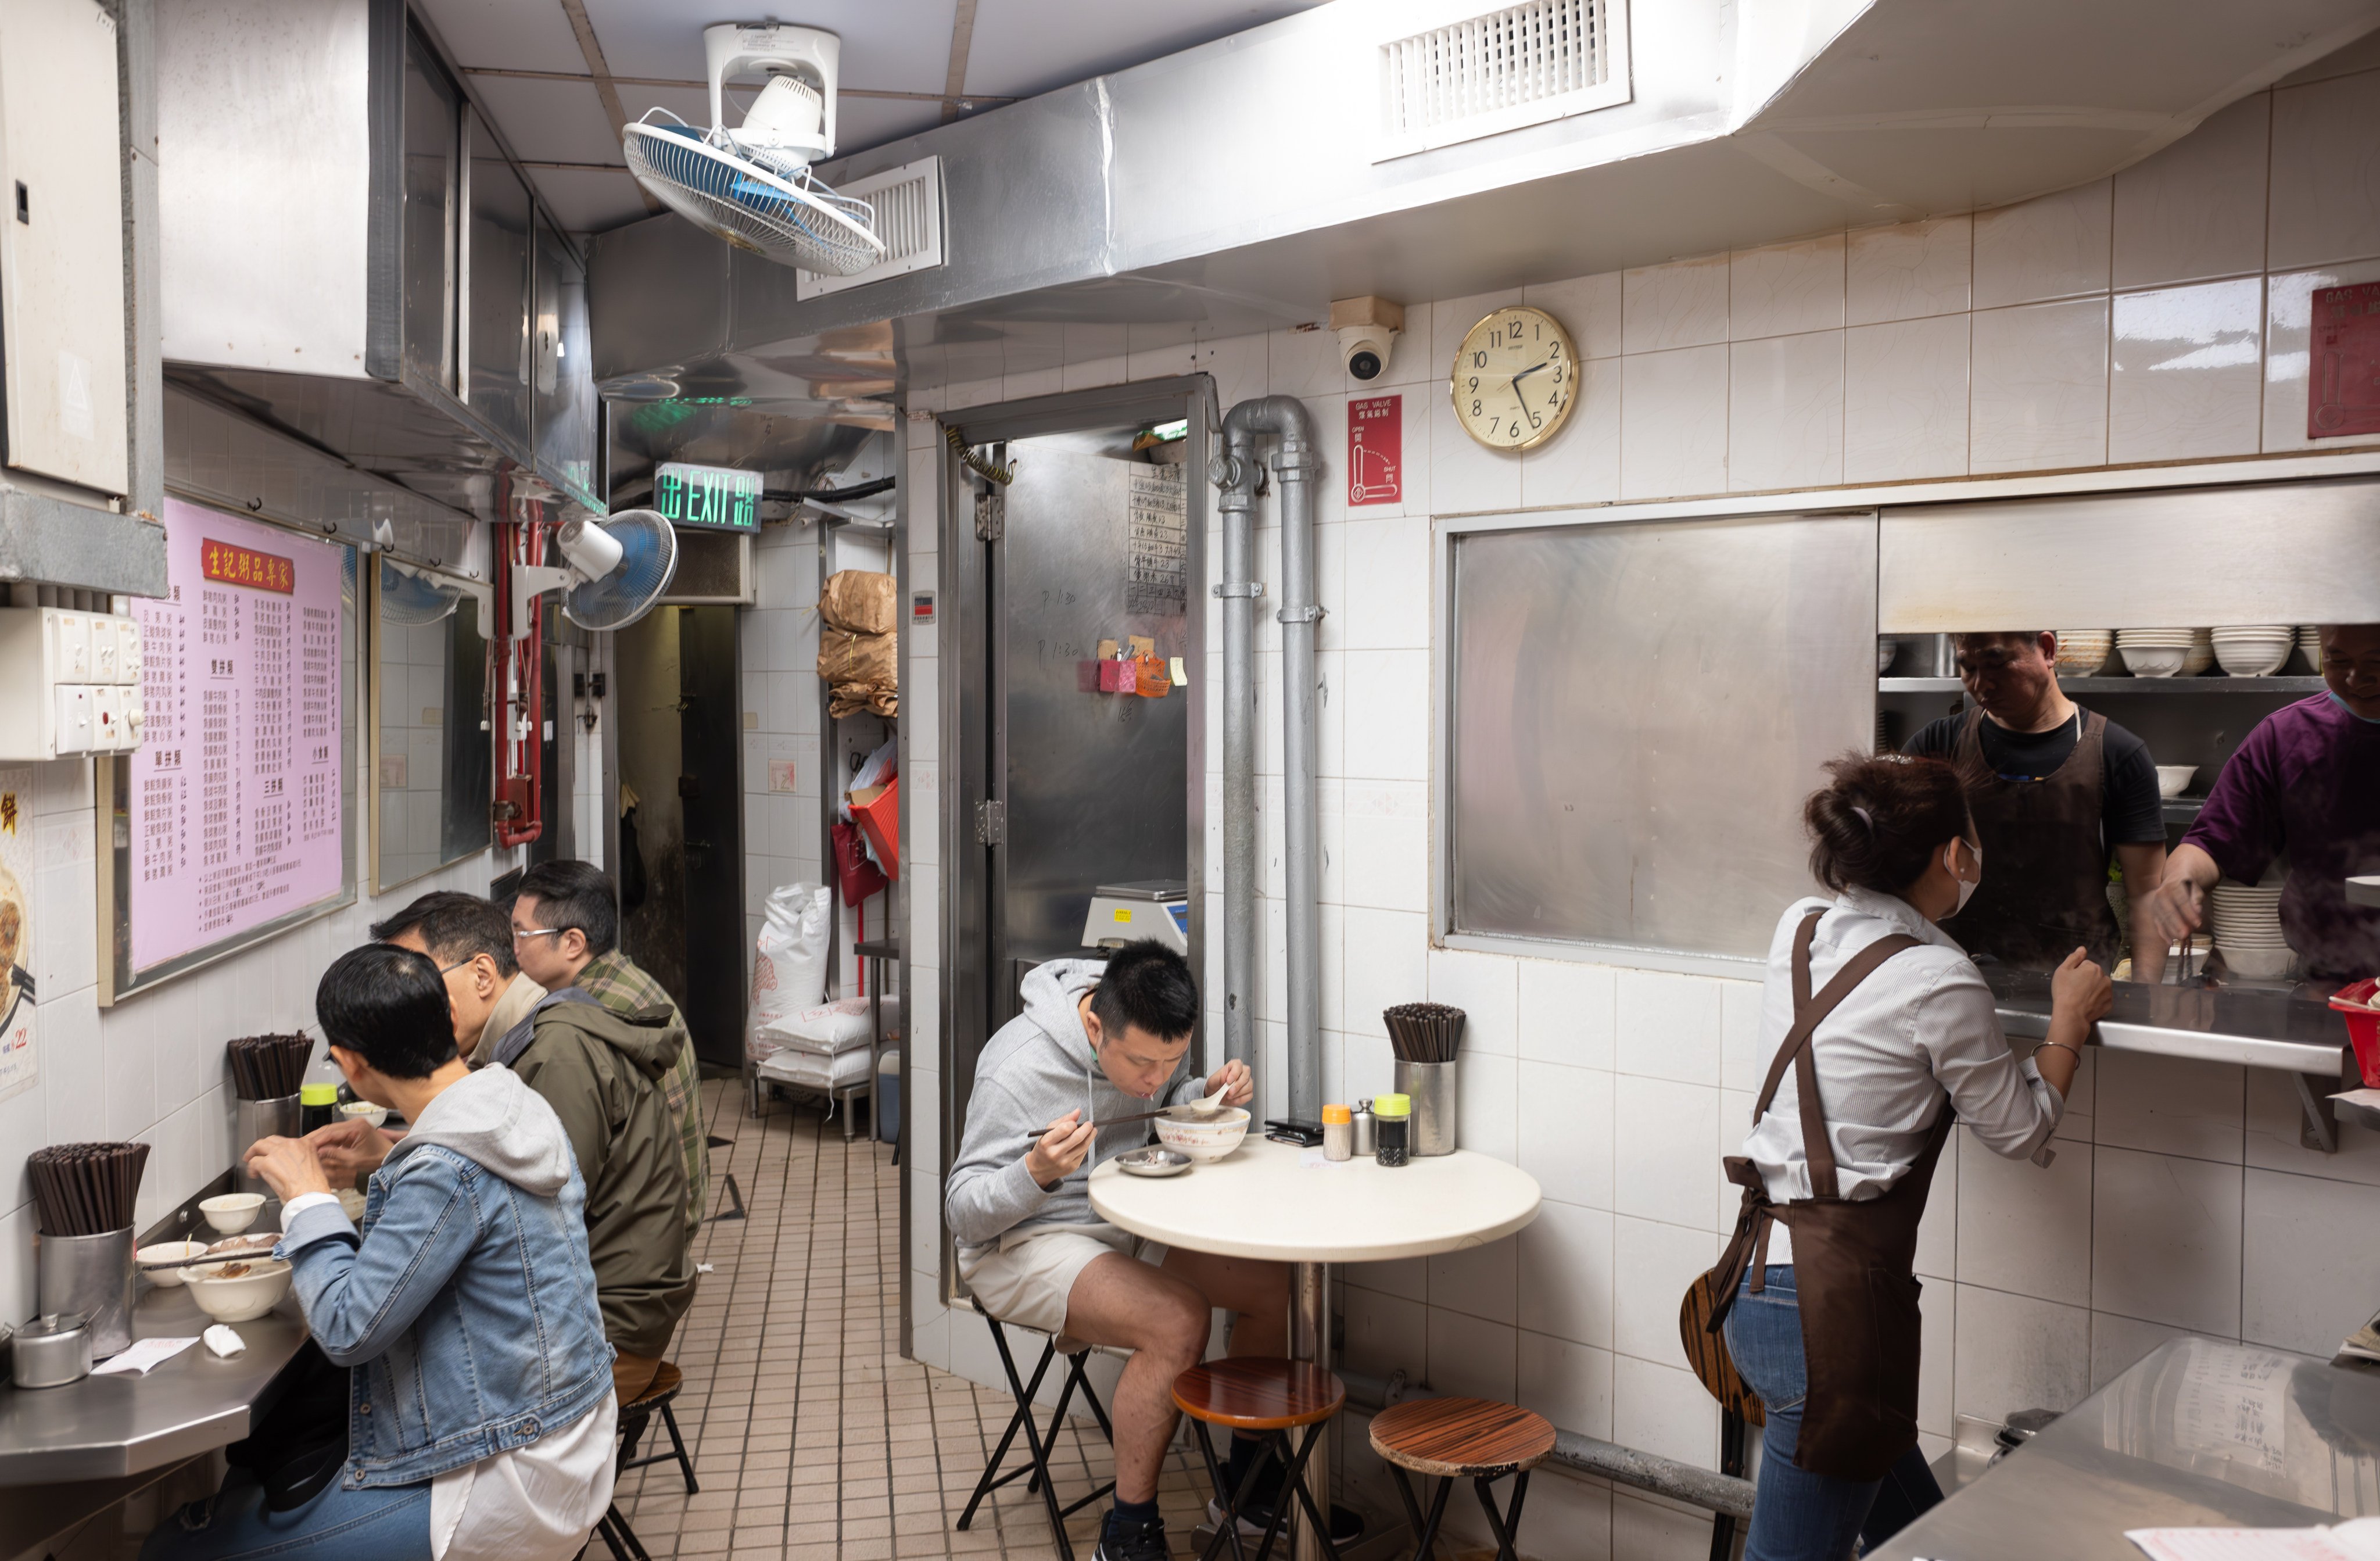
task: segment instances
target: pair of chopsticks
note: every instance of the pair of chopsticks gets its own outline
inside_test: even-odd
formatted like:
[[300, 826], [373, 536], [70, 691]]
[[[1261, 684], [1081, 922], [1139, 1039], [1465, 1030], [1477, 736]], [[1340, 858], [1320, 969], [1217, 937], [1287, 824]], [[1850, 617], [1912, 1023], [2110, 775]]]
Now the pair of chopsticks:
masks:
[[298, 1092], [312, 1044], [311, 1038], [302, 1033], [261, 1035], [234, 1039], [225, 1044], [237, 1098], [253, 1101], [280, 1099]]
[[126, 1228], [133, 1223], [139, 1188], [150, 1150], [149, 1144], [135, 1142], [84, 1142], [50, 1146], [33, 1151], [27, 1158], [27, 1172], [34, 1189], [42, 1233], [59, 1238], [100, 1235]]
[[1463, 1009], [1447, 1005], [1423, 1002], [1395, 1006], [1384, 1010], [1383, 1016], [1396, 1060], [1415, 1063], [1447, 1063], [1455, 1061], [1467, 1017]]

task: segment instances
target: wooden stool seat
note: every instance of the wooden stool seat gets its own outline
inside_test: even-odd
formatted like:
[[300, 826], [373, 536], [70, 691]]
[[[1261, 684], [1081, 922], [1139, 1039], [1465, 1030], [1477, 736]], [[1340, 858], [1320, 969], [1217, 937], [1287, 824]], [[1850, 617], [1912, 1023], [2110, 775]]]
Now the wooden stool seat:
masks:
[[1510, 1405], [1473, 1397], [1415, 1399], [1392, 1406], [1375, 1416], [1370, 1424], [1371, 1445], [1382, 1458], [1418, 1473], [1441, 1477], [1494, 1479], [1534, 1468], [1553, 1451], [1556, 1432], [1543, 1416]]
[[645, 1391], [629, 1403], [619, 1406], [619, 1412], [624, 1415], [649, 1411], [674, 1398], [683, 1388], [683, 1372], [673, 1363], [665, 1360], [660, 1363], [650, 1383]]
[[[684, 1385], [683, 1372], [672, 1361], [660, 1361], [649, 1384], [635, 1399], [618, 1406], [614, 1482], [631, 1471], [662, 1463], [676, 1463], [687, 1495], [698, 1494], [699, 1486], [671, 1406]], [[614, 1561], [651, 1561], [649, 1554], [614, 1502], [596, 1526], [595, 1536], [603, 1539]], [[637, 1446], [657, 1413], [669, 1441], [669, 1450], [639, 1456]]]
[[1197, 1365], [1179, 1374], [1172, 1386], [1176, 1407], [1195, 1420], [1249, 1432], [1269, 1432], [1315, 1424], [1337, 1415], [1346, 1400], [1345, 1387], [1334, 1374], [1310, 1362], [1281, 1359], [1224, 1359]]

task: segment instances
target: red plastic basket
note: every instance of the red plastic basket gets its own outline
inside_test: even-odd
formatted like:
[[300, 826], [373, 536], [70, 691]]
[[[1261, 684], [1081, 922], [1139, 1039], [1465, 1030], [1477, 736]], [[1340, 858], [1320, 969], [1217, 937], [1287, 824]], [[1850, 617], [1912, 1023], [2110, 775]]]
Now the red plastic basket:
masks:
[[2363, 1081], [2368, 1086], [2380, 1087], [2380, 1011], [2367, 1006], [2380, 991], [2380, 977], [2357, 982], [2334, 993], [2329, 1005], [2345, 1017], [2350, 1043]]

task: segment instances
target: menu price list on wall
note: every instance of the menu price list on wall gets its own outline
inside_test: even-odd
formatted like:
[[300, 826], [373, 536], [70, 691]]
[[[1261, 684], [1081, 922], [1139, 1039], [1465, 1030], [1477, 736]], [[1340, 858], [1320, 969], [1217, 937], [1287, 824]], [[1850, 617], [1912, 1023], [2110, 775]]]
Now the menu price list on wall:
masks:
[[144, 739], [129, 759], [131, 964], [143, 970], [226, 939], [342, 892], [342, 550], [287, 531], [170, 498], [165, 502], [168, 594], [134, 604], [142, 629]]

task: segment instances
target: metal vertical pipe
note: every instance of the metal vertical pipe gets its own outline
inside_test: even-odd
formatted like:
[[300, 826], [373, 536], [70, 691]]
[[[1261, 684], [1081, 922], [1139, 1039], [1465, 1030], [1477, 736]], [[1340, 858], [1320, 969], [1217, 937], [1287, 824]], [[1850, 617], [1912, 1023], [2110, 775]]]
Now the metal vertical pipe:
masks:
[[1262, 1070], [1253, 1043], [1253, 988], [1257, 973], [1257, 853], [1254, 638], [1256, 600], [1263, 589], [1254, 577], [1254, 491], [1257, 470], [1252, 458], [1253, 436], [1246, 432], [1218, 428], [1226, 442], [1211, 461], [1209, 476], [1218, 485], [1222, 534], [1220, 581], [1212, 590], [1222, 602], [1222, 833], [1225, 1055], [1249, 1065], [1261, 1086]]

